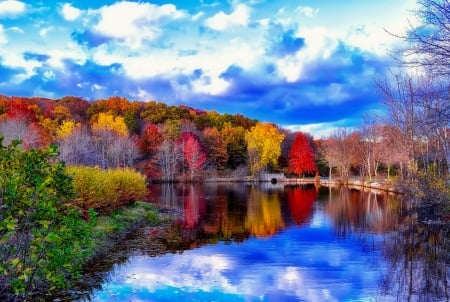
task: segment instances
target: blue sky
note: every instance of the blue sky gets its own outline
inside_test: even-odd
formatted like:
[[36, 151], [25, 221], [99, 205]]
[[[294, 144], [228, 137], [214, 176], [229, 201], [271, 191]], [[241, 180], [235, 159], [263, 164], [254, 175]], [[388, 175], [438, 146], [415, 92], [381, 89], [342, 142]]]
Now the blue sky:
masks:
[[356, 126], [364, 113], [380, 110], [380, 99], [373, 86], [373, 77], [385, 73], [391, 62], [386, 50], [396, 48], [400, 42], [386, 33], [384, 29], [397, 33], [403, 32], [412, 16], [416, 0], [289, 0], [285, 1], [251, 0], [217, 1], [213, 0], [121, 1], [106, 0], [74, 1], [34, 1], [0, 0], [0, 94], [57, 98], [67, 95], [75, 95], [91, 100], [117, 95], [133, 100], [154, 100], [173, 105], [181, 104], [222, 113], [240, 113], [252, 118], [275, 123], [286, 128], [299, 129], [319, 136], [335, 126]]

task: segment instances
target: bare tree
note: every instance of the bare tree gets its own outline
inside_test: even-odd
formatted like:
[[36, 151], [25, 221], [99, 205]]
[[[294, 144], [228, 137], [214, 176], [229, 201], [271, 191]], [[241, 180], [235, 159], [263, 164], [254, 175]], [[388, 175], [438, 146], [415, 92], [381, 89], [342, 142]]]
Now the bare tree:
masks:
[[59, 148], [59, 154], [60, 159], [70, 165], [93, 165], [97, 164], [98, 158], [98, 152], [95, 150], [91, 135], [86, 127], [82, 127], [74, 130], [72, 134], [64, 139], [58, 142]]
[[415, 12], [415, 14], [421, 22], [420, 26], [410, 24], [407, 33], [404, 35], [393, 34], [407, 42], [407, 46], [400, 52], [402, 56], [401, 61], [408, 66], [421, 67], [428, 71], [426, 73], [448, 77], [450, 74], [450, 0], [418, 0], [419, 7]]
[[162, 176], [162, 180], [168, 182], [173, 181], [177, 172], [177, 168], [179, 164], [183, 159], [183, 155], [182, 148], [172, 140], [165, 140], [159, 148], [157, 155], [157, 162], [160, 168]]
[[337, 128], [331, 136], [324, 141], [322, 145], [321, 150], [324, 155], [324, 157], [328, 164], [329, 168], [329, 174], [330, 180], [332, 175], [332, 169], [335, 168], [338, 170], [339, 176], [342, 180], [348, 180], [350, 175], [351, 165], [357, 162], [355, 150], [359, 147], [355, 144], [360, 142], [355, 136], [350, 134], [348, 130], [344, 128]]
[[[448, 130], [450, 126], [450, 104], [449, 100], [450, 88], [448, 81], [428, 75], [418, 74], [414, 75], [400, 74], [396, 74], [392, 78], [376, 82], [382, 94], [384, 101], [389, 113], [388, 122], [399, 130], [401, 135], [401, 141], [399, 141], [408, 151], [408, 170], [414, 174], [419, 169], [419, 162], [428, 174], [427, 166], [432, 162], [437, 162], [439, 154], [448, 167], [450, 162], [450, 155], [449, 151], [450, 143], [448, 135]], [[432, 142], [439, 141], [437, 145]]]
[[12, 140], [22, 140], [22, 145], [25, 149], [32, 148], [38, 148], [41, 144], [41, 136], [38, 130], [30, 124], [24, 120], [16, 119], [7, 119], [0, 122], [0, 134], [4, 136], [3, 143], [4, 145], [8, 145]]

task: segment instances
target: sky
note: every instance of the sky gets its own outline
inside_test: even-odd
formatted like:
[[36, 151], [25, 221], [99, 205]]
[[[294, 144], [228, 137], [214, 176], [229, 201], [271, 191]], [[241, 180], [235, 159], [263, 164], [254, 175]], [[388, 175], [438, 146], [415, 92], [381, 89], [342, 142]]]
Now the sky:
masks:
[[223, 1], [209, 0], [121, 1], [109, 0], [39, 1], [0, 0], [0, 94], [7, 95], [58, 98], [69, 95], [78, 96], [90, 100], [119, 96], [141, 101], [155, 100], [171, 105], [181, 104], [195, 108], [233, 114], [239, 113], [263, 122], [271, 122], [288, 129], [306, 131], [318, 137], [337, 127], [357, 127], [364, 114], [382, 110], [380, 97], [373, 85], [373, 78], [385, 74], [392, 62], [389, 52], [402, 42], [385, 32], [402, 33], [412, 19], [416, 0], [276, 0], [235, 0]]

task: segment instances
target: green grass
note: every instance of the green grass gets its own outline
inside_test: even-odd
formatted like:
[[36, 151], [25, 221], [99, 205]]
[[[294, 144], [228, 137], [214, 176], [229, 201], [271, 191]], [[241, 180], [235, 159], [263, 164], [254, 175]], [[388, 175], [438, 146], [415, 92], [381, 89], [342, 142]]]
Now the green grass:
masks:
[[99, 216], [95, 228], [94, 228], [96, 247], [94, 247], [94, 252], [101, 250], [106, 246], [108, 246], [113, 239], [122, 236], [143, 223], [150, 225], [156, 225], [160, 223], [160, 220], [157, 207], [155, 205], [143, 202], [136, 202], [131, 205], [123, 207], [108, 214]]

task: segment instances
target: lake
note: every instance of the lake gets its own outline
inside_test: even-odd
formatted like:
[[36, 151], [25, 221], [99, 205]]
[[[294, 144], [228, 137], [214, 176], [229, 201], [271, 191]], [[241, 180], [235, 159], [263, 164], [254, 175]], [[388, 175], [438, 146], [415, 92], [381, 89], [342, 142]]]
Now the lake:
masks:
[[111, 261], [97, 278], [98, 284], [87, 300], [94, 301], [405, 301], [446, 301], [450, 300], [449, 281], [449, 245], [448, 230], [438, 225], [416, 223], [415, 214], [399, 196], [347, 188], [317, 187], [313, 185], [247, 184], [207, 184], [152, 185], [150, 199], [164, 210], [176, 211], [177, 219], [166, 227], [142, 227], [111, 252]]

